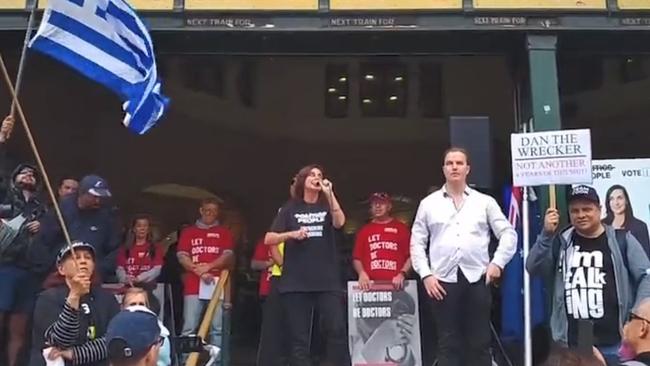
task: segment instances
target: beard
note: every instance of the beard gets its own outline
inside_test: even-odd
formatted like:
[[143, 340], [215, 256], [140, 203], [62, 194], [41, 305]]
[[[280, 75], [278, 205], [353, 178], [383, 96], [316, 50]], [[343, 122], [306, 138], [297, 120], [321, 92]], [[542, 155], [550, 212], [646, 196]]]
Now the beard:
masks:
[[26, 191], [34, 192], [36, 189], [36, 183], [28, 182], [20, 182], [20, 181], [16, 183], [16, 187], [22, 190], [28, 190]]

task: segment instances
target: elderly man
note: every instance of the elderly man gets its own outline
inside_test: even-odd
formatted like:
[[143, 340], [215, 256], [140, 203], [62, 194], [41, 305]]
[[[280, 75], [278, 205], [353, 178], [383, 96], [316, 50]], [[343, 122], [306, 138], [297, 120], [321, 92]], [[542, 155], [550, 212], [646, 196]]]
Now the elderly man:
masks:
[[623, 329], [623, 339], [626, 346], [631, 350], [634, 355], [632, 360], [623, 363], [620, 365], [633, 366], [650, 366], [650, 299], [645, 299], [630, 312], [626, 323]]

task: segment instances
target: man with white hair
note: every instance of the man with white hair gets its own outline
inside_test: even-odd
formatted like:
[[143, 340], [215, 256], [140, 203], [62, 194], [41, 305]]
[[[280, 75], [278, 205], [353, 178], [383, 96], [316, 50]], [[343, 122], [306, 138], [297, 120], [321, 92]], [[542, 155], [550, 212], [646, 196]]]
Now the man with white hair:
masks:
[[646, 298], [639, 303], [640, 304], [629, 312], [628, 318], [623, 328], [623, 343], [633, 352], [634, 356], [632, 360], [622, 363], [622, 365], [631, 366], [650, 366], [650, 298]]

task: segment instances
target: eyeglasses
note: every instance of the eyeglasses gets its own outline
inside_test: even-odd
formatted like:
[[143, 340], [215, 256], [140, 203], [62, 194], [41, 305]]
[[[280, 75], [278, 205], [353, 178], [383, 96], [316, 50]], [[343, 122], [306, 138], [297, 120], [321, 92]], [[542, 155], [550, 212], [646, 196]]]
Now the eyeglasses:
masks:
[[627, 322], [631, 322], [633, 320], [640, 320], [650, 324], [650, 320], [649, 320], [638, 315], [632, 312], [630, 312], [628, 316]]

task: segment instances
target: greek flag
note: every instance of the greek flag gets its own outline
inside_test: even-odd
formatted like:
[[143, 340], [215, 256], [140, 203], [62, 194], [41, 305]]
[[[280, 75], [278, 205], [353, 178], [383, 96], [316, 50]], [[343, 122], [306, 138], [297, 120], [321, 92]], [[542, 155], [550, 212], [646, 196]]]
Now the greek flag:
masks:
[[123, 108], [126, 113], [123, 123], [136, 134], [142, 134], [156, 124], [163, 114], [169, 101], [161, 92], [161, 84], [157, 74], [156, 63], [152, 41], [147, 29], [134, 10], [125, 0], [50, 0], [37, 33], [30, 43], [30, 47], [43, 53], [65, 64], [115, 92], [124, 101]]

